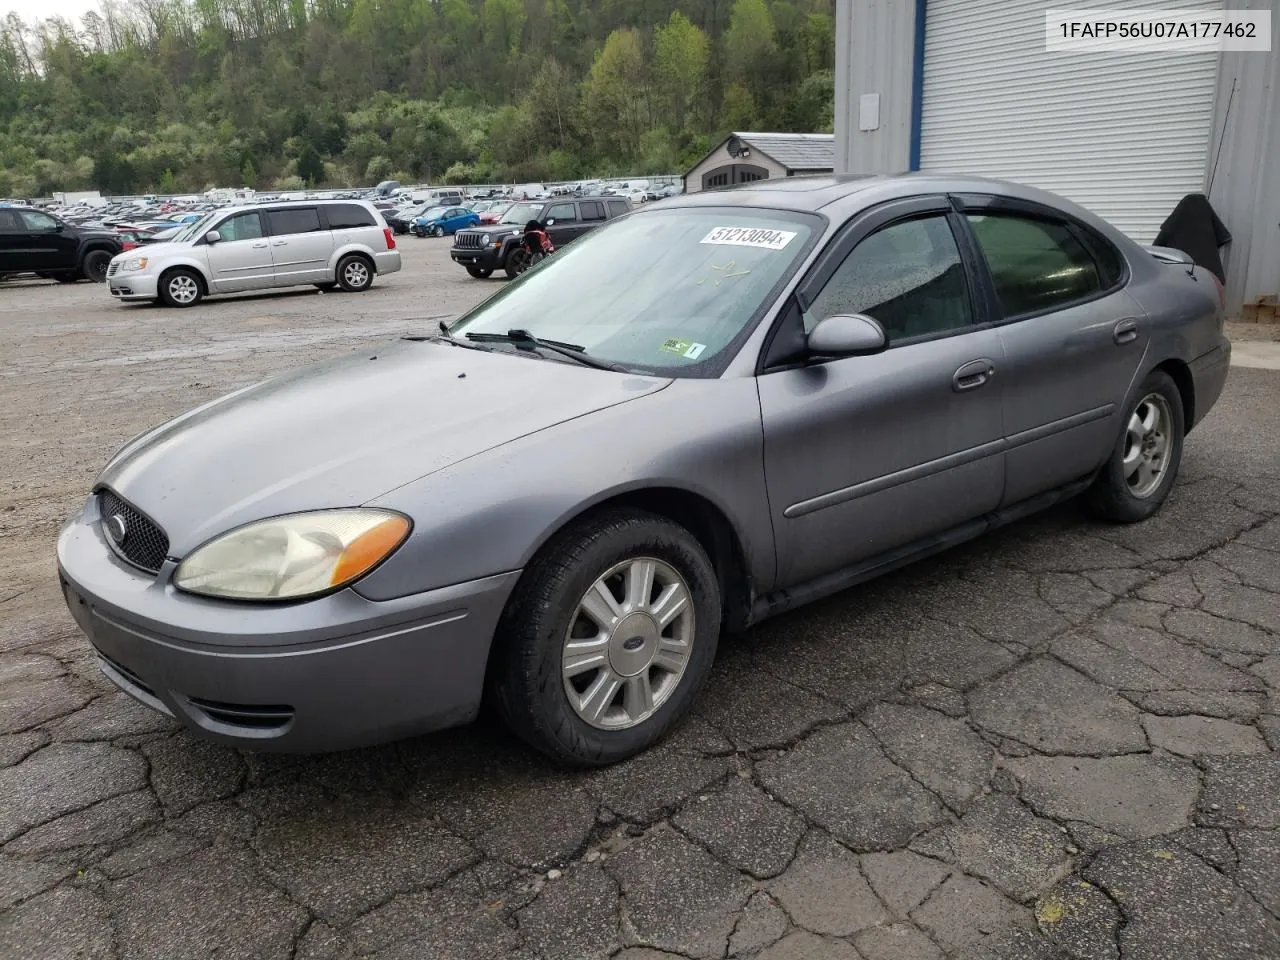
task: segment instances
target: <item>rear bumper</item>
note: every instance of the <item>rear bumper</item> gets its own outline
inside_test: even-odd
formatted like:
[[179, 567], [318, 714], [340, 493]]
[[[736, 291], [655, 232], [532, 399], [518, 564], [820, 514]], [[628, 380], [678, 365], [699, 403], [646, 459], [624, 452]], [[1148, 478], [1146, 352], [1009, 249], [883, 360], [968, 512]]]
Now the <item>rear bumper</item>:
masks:
[[1187, 430], [1199, 423], [1218, 400], [1224, 388], [1229, 371], [1231, 352], [1231, 342], [1224, 336], [1216, 347], [1190, 363], [1194, 389], [1194, 414], [1193, 421], [1187, 425]]
[[119, 561], [108, 547], [92, 508], [65, 525], [57, 543], [60, 579], [67, 606], [96, 653], [103, 673], [137, 701], [173, 717], [203, 737], [254, 750], [305, 753], [337, 750], [383, 742], [467, 722], [478, 712], [492, 634], [518, 571], [390, 601], [369, 601], [351, 589], [312, 601], [281, 605], [253, 605], [214, 601], [183, 594], [171, 586], [172, 560], [154, 578]]
[[375, 267], [378, 274], [384, 274], [398, 272], [402, 268], [402, 263], [400, 251], [398, 249], [374, 253]]

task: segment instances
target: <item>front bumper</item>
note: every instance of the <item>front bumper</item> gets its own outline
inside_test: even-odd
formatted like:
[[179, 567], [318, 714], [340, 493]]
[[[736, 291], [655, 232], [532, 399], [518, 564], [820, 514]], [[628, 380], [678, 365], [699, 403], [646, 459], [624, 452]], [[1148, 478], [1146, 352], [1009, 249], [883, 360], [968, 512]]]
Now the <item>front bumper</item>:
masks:
[[110, 294], [114, 297], [121, 300], [155, 300], [158, 295], [158, 276], [141, 272], [114, 274], [107, 278], [107, 284]]
[[470, 721], [478, 712], [489, 648], [498, 619], [519, 574], [515, 571], [390, 601], [370, 601], [350, 588], [316, 600], [287, 604], [245, 604], [204, 599], [179, 592], [170, 583], [176, 564], [169, 559], [155, 577], [124, 564], [107, 546], [92, 498], [86, 510], [63, 527], [57, 549], [61, 584], [70, 612], [93, 646], [104, 675], [137, 700], [176, 719], [203, 737], [255, 750], [306, 753], [345, 749], [393, 740]]
[[397, 272], [401, 269], [402, 264], [400, 251], [398, 249], [374, 253], [376, 271], [379, 275]]
[[450, 251], [450, 255], [453, 261], [463, 266], [492, 270], [498, 269], [502, 264], [501, 248], [490, 245], [478, 248], [453, 246]]

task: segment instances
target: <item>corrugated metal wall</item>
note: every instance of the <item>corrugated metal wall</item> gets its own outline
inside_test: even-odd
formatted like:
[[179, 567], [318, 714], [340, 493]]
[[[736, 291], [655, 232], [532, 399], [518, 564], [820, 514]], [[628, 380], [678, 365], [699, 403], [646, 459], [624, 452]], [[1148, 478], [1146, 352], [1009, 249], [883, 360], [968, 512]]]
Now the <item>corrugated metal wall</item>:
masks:
[[1272, 10], [1272, 52], [1231, 52], [1222, 54], [1206, 183], [1212, 178], [1209, 194], [1212, 204], [1233, 235], [1232, 244], [1223, 252], [1227, 275], [1227, 305], [1229, 314], [1239, 313], [1242, 304], [1255, 303], [1259, 298], [1280, 296], [1280, 0], [1233, 0], [1232, 8]]
[[[908, 170], [911, 138], [913, 47], [916, 4], [910, 0], [837, 0], [835, 109], [836, 171], [852, 173], [892, 173]], [[879, 129], [868, 132], [858, 131], [858, 98], [871, 93], [880, 93]]]

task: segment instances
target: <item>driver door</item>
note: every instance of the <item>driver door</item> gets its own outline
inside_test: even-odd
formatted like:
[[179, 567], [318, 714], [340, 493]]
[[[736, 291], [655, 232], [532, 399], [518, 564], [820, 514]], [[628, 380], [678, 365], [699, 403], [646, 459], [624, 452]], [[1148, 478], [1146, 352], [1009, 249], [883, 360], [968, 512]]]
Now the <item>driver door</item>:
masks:
[[274, 266], [269, 241], [264, 230], [261, 213], [254, 211], [234, 214], [213, 228], [221, 235], [219, 242], [205, 244], [209, 264], [212, 290], [221, 293], [270, 287], [274, 281]]
[[557, 249], [567, 244], [575, 238], [578, 234], [579, 223], [575, 204], [571, 201], [550, 204], [544, 216], [544, 224], [552, 243]]
[[23, 269], [39, 271], [67, 269], [77, 267], [78, 238], [65, 230], [63, 223], [40, 211], [14, 208], [25, 231], [24, 249], [22, 256], [24, 263]]
[[810, 309], [789, 308], [773, 341], [798, 342], [823, 317], [860, 312], [881, 321], [889, 340], [885, 352], [806, 365], [794, 363], [758, 376], [764, 435], [765, 470], [777, 547], [778, 587], [785, 589], [902, 550], [908, 553], [927, 540], [997, 508], [1004, 483], [1001, 381], [994, 373], [1004, 360], [999, 334], [979, 326], [985, 319], [973, 294], [973, 258], [961, 255], [958, 225], [945, 197], [921, 197], [890, 203], [852, 220], [818, 263], [799, 291]]

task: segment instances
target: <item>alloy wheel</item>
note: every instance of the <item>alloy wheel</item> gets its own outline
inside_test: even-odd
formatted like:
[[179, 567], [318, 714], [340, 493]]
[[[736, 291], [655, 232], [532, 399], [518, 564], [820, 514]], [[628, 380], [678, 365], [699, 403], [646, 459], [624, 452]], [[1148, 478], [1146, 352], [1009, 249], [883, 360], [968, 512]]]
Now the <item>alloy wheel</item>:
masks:
[[171, 299], [179, 305], [186, 305], [194, 302], [199, 297], [199, 288], [195, 279], [187, 274], [178, 274], [170, 279], [168, 283], [168, 292]]
[[343, 273], [345, 282], [352, 288], [361, 288], [369, 281], [369, 271], [367, 265], [358, 260], [353, 260], [345, 266]]
[[1140, 500], [1146, 498], [1159, 488], [1168, 468], [1173, 418], [1168, 401], [1157, 392], [1145, 396], [1134, 409], [1126, 428], [1126, 439], [1122, 467], [1124, 477], [1132, 495]]
[[638, 557], [618, 563], [596, 579], [577, 604], [565, 637], [561, 659], [564, 690], [573, 711], [594, 728], [613, 730], [629, 729], [649, 718], [672, 696], [688, 665], [695, 634], [695, 615], [691, 591], [684, 578], [671, 565], [652, 557]]

